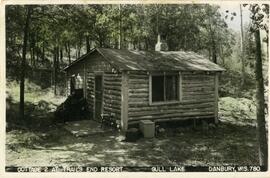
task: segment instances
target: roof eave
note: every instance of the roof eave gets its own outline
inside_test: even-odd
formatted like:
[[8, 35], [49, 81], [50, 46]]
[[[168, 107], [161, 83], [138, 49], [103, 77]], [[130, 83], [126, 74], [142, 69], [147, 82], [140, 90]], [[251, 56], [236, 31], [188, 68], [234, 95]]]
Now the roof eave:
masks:
[[96, 48], [93, 48], [93, 49], [89, 51], [89, 52], [82, 56], [77, 59], [63, 69], [62, 70], [62, 71], [66, 71], [71, 67], [81, 61], [85, 59], [85, 58], [96, 50]]

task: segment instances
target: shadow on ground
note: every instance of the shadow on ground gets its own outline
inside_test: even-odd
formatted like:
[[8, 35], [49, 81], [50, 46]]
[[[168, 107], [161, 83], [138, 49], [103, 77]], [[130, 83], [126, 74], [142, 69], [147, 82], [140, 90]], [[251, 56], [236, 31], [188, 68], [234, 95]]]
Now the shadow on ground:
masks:
[[[17, 134], [14, 130], [7, 134], [7, 166], [29, 166], [33, 165], [40, 166], [54, 166], [58, 165], [65, 166], [77, 165], [90, 166], [106, 165], [115, 166], [139, 166], [162, 165], [223, 165], [230, 164], [249, 165], [258, 163], [257, 157], [256, 140], [254, 136], [255, 132], [255, 128], [251, 126], [241, 126], [224, 123], [220, 123], [219, 127], [212, 131], [207, 133], [199, 130], [196, 131], [191, 128], [186, 127], [167, 130], [163, 135], [153, 139], [141, 139], [133, 143], [122, 141], [123, 137], [117, 132], [112, 132], [104, 134], [80, 137], [76, 137], [68, 132], [61, 126], [56, 126], [48, 129], [46, 133], [38, 132], [30, 134], [23, 131]], [[36, 138], [25, 143], [20, 146], [18, 138], [23, 138], [24, 133], [27, 139], [34, 137]], [[20, 137], [15, 136], [19, 134]]]

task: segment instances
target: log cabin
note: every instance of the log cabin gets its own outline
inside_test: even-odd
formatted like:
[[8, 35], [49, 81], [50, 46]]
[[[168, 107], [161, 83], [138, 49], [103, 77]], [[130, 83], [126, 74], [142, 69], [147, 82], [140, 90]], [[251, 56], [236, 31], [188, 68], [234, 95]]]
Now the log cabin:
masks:
[[210, 118], [217, 123], [218, 119], [218, 83], [219, 75], [224, 69], [200, 55], [194, 52], [176, 51], [167, 51], [167, 45], [159, 41], [156, 45], [155, 51], [144, 51], [117, 49], [99, 48], [92, 49], [90, 52], [79, 58], [64, 69], [69, 83], [67, 88], [72, 94], [74, 77], [80, 75], [81, 94], [86, 98], [92, 113], [89, 118], [100, 121], [103, 115], [113, 116], [120, 125], [122, 130], [126, 131], [131, 125], [143, 120], [150, 120], [154, 122], [159, 122], [181, 120]]

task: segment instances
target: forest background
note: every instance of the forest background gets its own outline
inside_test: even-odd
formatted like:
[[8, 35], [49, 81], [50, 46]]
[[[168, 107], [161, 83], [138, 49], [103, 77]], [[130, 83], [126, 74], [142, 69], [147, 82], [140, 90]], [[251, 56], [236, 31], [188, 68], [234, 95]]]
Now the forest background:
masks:
[[[7, 91], [7, 129], [11, 130], [23, 127], [35, 127], [52, 123], [53, 117], [47, 113], [52, 113], [59, 104], [64, 101], [67, 94], [64, 77], [63, 68], [95, 47], [137, 50], [154, 50], [158, 34], [162, 35], [161, 39], [167, 42], [170, 51], [176, 51], [181, 50], [198, 52], [227, 70], [221, 74], [219, 91], [220, 97], [220, 107], [219, 114], [222, 121], [245, 123], [254, 123], [258, 117], [258, 109], [263, 115], [267, 114], [268, 97], [267, 93], [268, 79], [268, 31], [269, 5], [243, 5], [235, 4], [234, 7], [203, 4], [186, 4], [182, 5], [168, 4], [135, 5], [131, 4], [111, 5], [93, 5], [6, 5], [6, 69]], [[257, 66], [258, 50], [262, 61], [262, 75], [264, 79], [260, 86], [262, 95], [258, 97], [258, 85], [256, 81], [258, 70]], [[261, 38], [255, 38], [257, 30], [261, 32]], [[260, 108], [254, 109], [260, 100]], [[229, 24], [234, 24], [234, 28], [230, 28]], [[45, 109], [36, 109], [46, 105]], [[239, 23], [238, 30], [235, 24]], [[258, 49], [258, 41], [261, 46]], [[239, 8], [239, 11], [234, 10]]]

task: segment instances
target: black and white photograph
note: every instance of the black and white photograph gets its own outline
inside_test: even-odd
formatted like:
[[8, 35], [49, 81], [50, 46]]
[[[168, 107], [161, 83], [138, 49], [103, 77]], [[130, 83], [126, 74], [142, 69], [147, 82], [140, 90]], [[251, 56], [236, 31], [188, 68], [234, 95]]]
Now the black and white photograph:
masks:
[[154, 173], [213, 172], [217, 173], [240, 172], [257, 172], [266, 173], [268, 168], [268, 100], [269, 18], [269, 3], [223, 2], [219, 2], [153, 3], [88, 3], [74, 4], [62, 2], [62, 4], [8, 3], [4, 4], [4, 24], [5, 40], [0, 39], [4, 46], [5, 82], [5, 106], [5, 141], [5, 165], [3, 165], [5, 173], [54, 172], [86, 172], [90, 174], [96, 172], [150, 172]]

